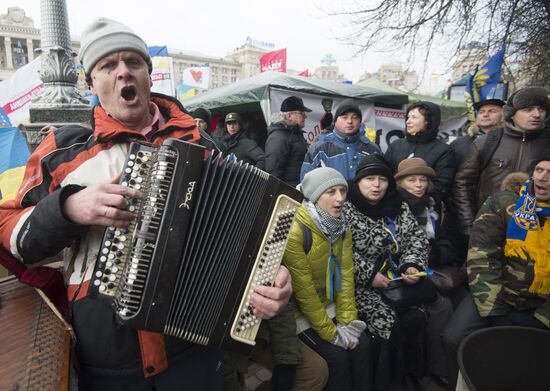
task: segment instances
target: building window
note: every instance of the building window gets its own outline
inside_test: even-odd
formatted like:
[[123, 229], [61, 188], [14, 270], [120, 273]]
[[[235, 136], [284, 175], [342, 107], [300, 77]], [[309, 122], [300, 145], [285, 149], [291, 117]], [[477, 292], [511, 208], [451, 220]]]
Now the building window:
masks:
[[13, 63], [14, 67], [20, 67], [28, 63], [27, 51], [26, 40], [18, 39], [12, 39], [12, 49]]

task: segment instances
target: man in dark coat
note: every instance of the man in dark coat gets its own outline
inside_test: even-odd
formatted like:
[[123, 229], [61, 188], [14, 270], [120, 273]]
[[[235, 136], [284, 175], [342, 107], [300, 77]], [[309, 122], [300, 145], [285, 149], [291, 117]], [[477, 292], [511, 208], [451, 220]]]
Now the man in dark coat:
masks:
[[474, 103], [473, 107], [476, 112], [475, 123], [470, 124], [467, 128], [466, 132], [467, 134], [458, 138], [450, 144], [455, 156], [456, 167], [459, 167], [476, 138], [484, 135], [491, 131], [503, 126], [502, 119], [502, 108], [505, 104], [505, 102], [499, 99], [488, 99], [483, 101]]
[[205, 147], [210, 151], [214, 150], [219, 151], [220, 149], [216, 143], [212, 134], [212, 115], [209, 109], [202, 108], [198, 108], [191, 113], [191, 115], [195, 120], [197, 128], [201, 137], [199, 143], [201, 145]]
[[294, 96], [290, 96], [283, 101], [281, 105], [281, 112], [277, 121], [274, 121], [268, 128], [268, 136], [265, 149], [266, 159], [266, 171], [293, 186], [296, 186], [300, 181], [300, 171], [304, 157], [307, 151], [307, 144], [303, 135], [303, 129], [305, 125], [306, 112], [311, 112], [311, 109], [305, 107], [301, 98]]
[[218, 136], [216, 142], [222, 152], [226, 154], [234, 154], [238, 160], [254, 165], [262, 170], [265, 169], [265, 158], [264, 151], [259, 147], [255, 141], [247, 137], [247, 135], [241, 128], [240, 117], [238, 113], [230, 113], [226, 115], [225, 122], [225, 126]]
[[517, 91], [511, 95], [503, 109], [504, 128], [491, 131], [494, 132], [501, 131], [502, 135], [496, 145], [486, 167], [481, 170], [480, 163], [488, 136], [476, 139], [458, 170], [455, 177], [452, 202], [462, 229], [467, 232], [472, 225], [477, 212], [488, 196], [499, 190], [501, 182], [509, 173], [517, 171], [527, 172], [530, 162], [550, 148], [550, 131], [545, 127], [550, 107], [550, 90], [542, 87], [527, 87]]

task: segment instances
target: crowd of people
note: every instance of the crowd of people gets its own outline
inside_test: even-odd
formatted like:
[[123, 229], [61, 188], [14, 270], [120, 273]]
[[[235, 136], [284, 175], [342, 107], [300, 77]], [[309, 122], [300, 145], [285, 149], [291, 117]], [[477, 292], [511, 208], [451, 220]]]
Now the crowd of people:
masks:
[[[0, 206], [0, 236], [2, 246], [28, 265], [63, 251], [72, 326], [76, 332], [75, 360], [80, 390], [239, 390], [249, 361], [258, 362], [272, 370], [272, 390], [390, 390], [398, 386], [419, 391], [421, 377], [430, 376], [444, 388], [454, 390], [458, 375], [457, 352], [461, 341], [474, 330], [500, 325], [520, 325], [548, 330], [550, 326], [550, 234], [546, 222], [550, 217], [550, 89], [527, 86], [513, 93], [506, 102], [496, 99], [476, 103], [476, 120], [464, 135], [448, 145], [437, 137], [441, 116], [438, 105], [421, 101], [407, 107], [405, 137], [391, 143], [385, 153], [361, 133], [362, 111], [354, 100], [344, 100], [336, 109], [332, 123], [309, 147], [302, 134], [308, 109], [297, 95], [286, 98], [268, 128], [265, 140], [249, 131], [242, 113], [227, 112], [221, 127], [212, 130], [212, 115], [206, 108], [189, 113], [173, 98], [151, 93], [151, 61], [144, 41], [126, 26], [104, 17], [93, 22], [83, 33], [79, 56], [90, 87], [101, 103], [94, 107], [90, 126], [72, 125], [53, 130], [32, 154], [17, 198]], [[109, 307], [86, 294], [105, 226], [126, 227], [134, 216], [126, 210], [128, 199], [142, 197], [141, 192], [117, 184], [129, 141], [138, 140], [158, 144], [171, 137], [198, 144], [256, 166], [299, 189], [305, 195], [289, 234], [282, 266], [272, 286], [257, 286], [250, 297], [254, 313], [263, 320], [254, 352], [249, 358], [199, 346], [157, 333], [131, 329], [117, 323]]]

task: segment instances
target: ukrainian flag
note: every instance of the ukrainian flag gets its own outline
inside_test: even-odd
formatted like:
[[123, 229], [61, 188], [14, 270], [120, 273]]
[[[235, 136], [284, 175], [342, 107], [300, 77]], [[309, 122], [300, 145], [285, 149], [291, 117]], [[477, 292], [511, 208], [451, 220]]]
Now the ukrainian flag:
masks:
[[181, 84], [176, 87], [177, 97], [180, 101], [182, 101], [186, 99], [196, 95], [196, 89], [193, 87], [185, 84]]
[[0, 205], [8, 200], [14, 199], [17, 192], [21, 184], [25, 171], [25, 166], [30, 155], [27, 143], [25, 139], [18, 129], [12, 126], [10, 121], [4, 111], [0, 107]]
[[505, 50], [501, 49], [482, 66], [476, 73], [474, 77], [475, 85], [479, 92], [478, 102], [494, 98], [498, 83], [502, 82], [501, 70], [504, 60]]
[[493, 56], [480, 68], [476, 67], [472, 73], [466, 77], [465, 100], [469, 110], [468, 119], [475, 122], [475, 116], [473, 108], [473, 103], [495, 98], [495, 94], [498, 88], [498, 84], [502, 81], [501, 69], [503, 64], [505, 51], [501, 49]]

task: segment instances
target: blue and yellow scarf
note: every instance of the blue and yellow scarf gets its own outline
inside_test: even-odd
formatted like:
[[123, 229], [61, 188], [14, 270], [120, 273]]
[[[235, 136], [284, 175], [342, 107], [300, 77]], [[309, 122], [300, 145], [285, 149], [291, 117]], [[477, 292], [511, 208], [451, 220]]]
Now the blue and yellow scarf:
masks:
[[550, 294], [550, 221], [545, 224], [541, 224], [541, 220], [550, 220], [550, 203], [536, 200], [532, 190], [532, 177], [522, 185], [512, 216], [508, 225], [504, 255], [508, 257], [516, 257], [526, 261], [530, 259], [534, 262], [534, 278], [529, 290], [530, 293], [547, 295]]

